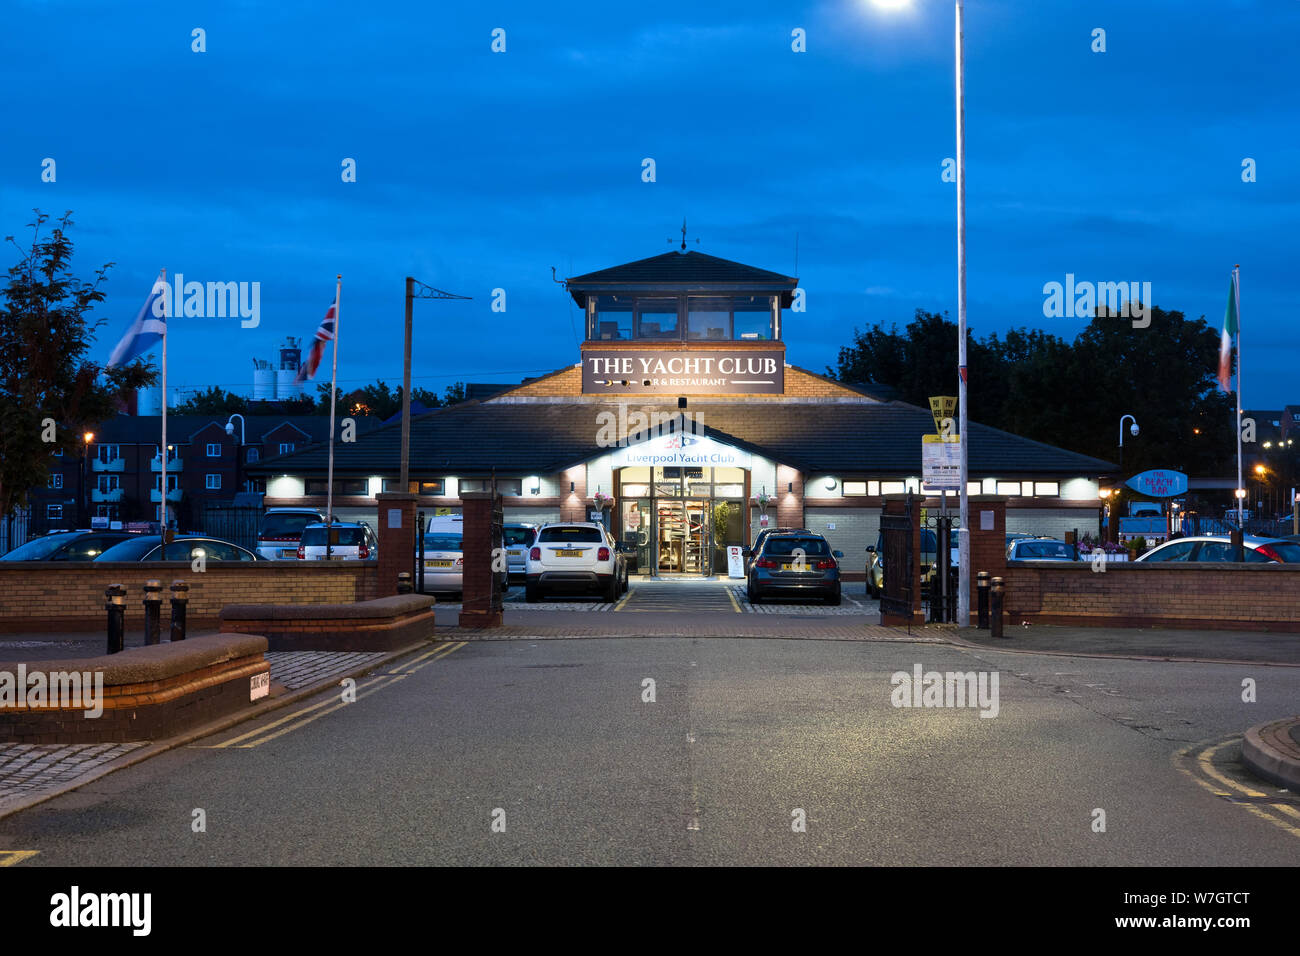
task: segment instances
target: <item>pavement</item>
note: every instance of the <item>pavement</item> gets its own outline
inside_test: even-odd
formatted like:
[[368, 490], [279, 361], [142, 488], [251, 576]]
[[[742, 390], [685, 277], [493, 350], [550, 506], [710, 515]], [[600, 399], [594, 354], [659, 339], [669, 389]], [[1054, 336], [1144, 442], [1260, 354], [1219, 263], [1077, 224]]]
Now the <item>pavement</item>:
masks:
[[1001, 639], [993, 638], [989, 631], [970, 628], [959, 631], [957, 639], [964, 644], [1010, 650], [1081, 656], [1100, 656], [1145, 659], [1269, 664], [1279, 666], [1300, 666], [1300, 633], [1231, 631], [1149, 628], [1081, 627], [1041, 625], [1014, 625], [1007, 623]]

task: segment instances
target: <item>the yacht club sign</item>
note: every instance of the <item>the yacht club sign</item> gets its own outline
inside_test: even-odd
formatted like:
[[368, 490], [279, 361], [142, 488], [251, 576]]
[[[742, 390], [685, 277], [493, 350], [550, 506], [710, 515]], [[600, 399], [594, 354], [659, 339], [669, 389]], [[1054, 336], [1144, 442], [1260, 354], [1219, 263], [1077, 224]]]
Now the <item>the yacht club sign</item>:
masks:
[[582, 352], [582, 390], [584, 394], [779, 394], [783, 392], [784, 361], [782, 351], [775, 349], [718, 349], [654, 352], [637, 350], [589, 349]]

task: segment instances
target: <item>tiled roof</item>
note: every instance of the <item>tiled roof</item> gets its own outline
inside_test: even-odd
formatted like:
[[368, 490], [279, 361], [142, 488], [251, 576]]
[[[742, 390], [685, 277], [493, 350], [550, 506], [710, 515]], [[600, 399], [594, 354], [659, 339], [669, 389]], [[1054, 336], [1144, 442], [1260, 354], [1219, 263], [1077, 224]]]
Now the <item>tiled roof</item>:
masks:
[[[921, 436], [934, 431], [930, 411], [902, 403], [735, 402], [691, 401], [688, 410], [709, 436], [808, 472], [842, 472], [911, 475], [919, 474]], [[602, 412], [618, 413], [618, 403], [561, 401], [522, 403], [463, 403], [412, 419], [410, 461], [414, 474], [485, 474], [494, 468], [501, 475], [551, 474], [607, 452], [596, 443]], [[972, 475], [1094, 476], [1114, 471], [1113, 464], [972, 423], [969, 459]], [[335, 470], [341, 474], [395, 474], [400, 460], [400, 426], [381, 426], [349, 444], [335, 443]], [[327, 462], [326, 447], [317, 446], [249, 466], [249, 473], [324, 474]], [[632, 405], [676, 415], [675, 404], [659, 406]]]
[[718, 291], [741, 289], [784, 293], [784, 304], [788, 306], [790, 292], [797, 286], [798, 279], [695, 251], [680, 252], [674, 251], [566, 279], [567, 286], [578, 305], [585, 306], [587, 293], [624, 287], [636, 290]]

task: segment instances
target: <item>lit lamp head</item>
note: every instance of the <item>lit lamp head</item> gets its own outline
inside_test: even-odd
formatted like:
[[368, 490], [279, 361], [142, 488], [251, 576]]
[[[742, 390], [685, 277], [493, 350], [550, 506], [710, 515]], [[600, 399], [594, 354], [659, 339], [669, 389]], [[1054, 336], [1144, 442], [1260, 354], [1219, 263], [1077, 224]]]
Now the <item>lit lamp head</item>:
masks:
[[90, 431], [86, 431], [83, 435], [83, 439], [84, 443], [88, 445], [93, 442], [94, 437], [94, 433]]

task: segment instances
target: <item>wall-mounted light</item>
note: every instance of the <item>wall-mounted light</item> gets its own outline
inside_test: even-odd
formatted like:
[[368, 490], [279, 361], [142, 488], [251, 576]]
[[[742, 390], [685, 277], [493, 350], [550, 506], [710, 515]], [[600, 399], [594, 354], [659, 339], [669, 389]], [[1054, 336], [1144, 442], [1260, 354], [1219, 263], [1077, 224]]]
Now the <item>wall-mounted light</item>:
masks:
[[570, 485], [570, 492], [573, 493], [575, 492], [575, 482], [571, 480]]
[[825, 483], [825, 488], [828, 490], [833, 490], [837, 487], [837, 483], [836, 479], [832, 476], [827, 476]]
[[787, 493], [793, 493], [793, 484], [791, 480], [787, 485]]

